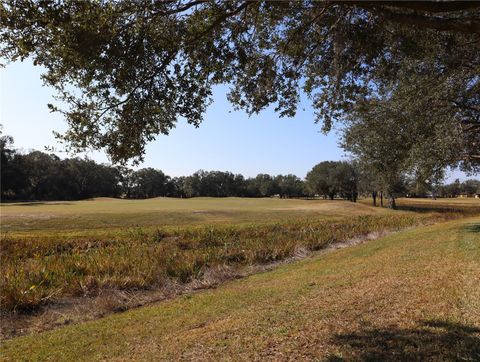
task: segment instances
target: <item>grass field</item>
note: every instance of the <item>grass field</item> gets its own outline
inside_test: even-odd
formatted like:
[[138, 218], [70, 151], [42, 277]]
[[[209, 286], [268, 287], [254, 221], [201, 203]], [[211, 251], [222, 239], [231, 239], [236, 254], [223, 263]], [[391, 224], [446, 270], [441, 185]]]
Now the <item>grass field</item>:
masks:
[[2, 230], [35, 235], [63, 231], [76, 231], [80, 233], [91, 230], [98, 231], [108, 229], [142, 226], [156, 226], [204, 224], [229, 224], [256, 223], [316, 217], [333, 216], [351, 216], [378, 213], [382, 213], [381, 209], [374, 209], [361, 205], [356, 205], [346, 202], [328, 202], [316, 200], [283, 200], [272, 198], [251, 199], [245, 198], [198, 198], [186, 199], [158, 198], [142, 200], [126, 200], [105, 198], [91, 200], [66, 202], [39, 202], [3, 204], [1, 208], [2, 222]]
[[[360, 215], [383, 214], [389, 210], [370, 207], [371, 201], [367, 198], [355, 204], [342, 201], [308, 200], [264, 198], [196, 198], [188, 199], [158, 198], [142, 200], [127, 200], [107, 198], [100, 198], [84, 201], [9, 203], [0, 205], [0, 213], [2, 224], [2, 233], [12, 233], [18, 236], [28, 236], [59, 235], [64, 234], [76, 236], [102, 234], [106, 232], [131, 227], [150, 227], [182, 225], [265, 223], [316, 218], [348, 217]], [[397, 201], [401, 208], [413, 208], [417, 211], [462, 211], [469, 214], [480, 213], [480, 201], [475, 199], [448, 199], [444, 200], [414, 199], [401, 199]]]
[[3, 360], [171, 360], [175, 359], [196, 360], [292, 360], [296, 359], [340, 361], [345, 360], [459, 360], [472, 361], [480, 359], [480, 217], [457, 220], [404, 231], [363, 244], [326, 253], [236, 281], [229, 282], [215, 290], [205, 291], [78, 325], [73, 325], [38, 335], [17, 338], [3, 343], [2, 356]]
[[44, 331], [64, 325], [98, 318], [117, 312], [165, 299], [170, 299], [199, 288], [207, 288], [221, 284], [228, 280], [264, 270], [266, 266], [291, 258], [305, 257], [310, 253], [340, 242], [457, 218], [480, 214], [480, 201], [473, 200], [399, 200], [400, 211], [371, 207], [367, 199], [355, 204], [345, 201], [214, 198], [182, 199], [157, 198], [148, 200], [97, 199], [88, 201], [3, 204], [1, 208], [2, 226], [0, 294], [2, 321], [2, 336], [7, 338]]

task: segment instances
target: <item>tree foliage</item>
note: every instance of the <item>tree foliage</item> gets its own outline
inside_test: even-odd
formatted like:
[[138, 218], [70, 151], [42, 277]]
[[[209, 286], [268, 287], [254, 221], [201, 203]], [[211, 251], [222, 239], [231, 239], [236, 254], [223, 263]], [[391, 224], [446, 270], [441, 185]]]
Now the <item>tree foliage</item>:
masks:
[[352, 164], [344, 161], [324, 161], [313, 167], [306, 177], [306, 181], [307, 187], [312, 194], [322, 196], [326, 198], [328, 197], [333, 200], [337, 195], [351, 201], [356, 201], [358, 194], [358, 172]]
[[151, 168], [143, 168], [130, 174], [129, 187], [129, 197], [140, 199], [143, 198], [151, 198], [161, 196], [170, 196], [173, 192], [170, 182], [170, 177], [165, 175], [162, 171]]
[[246, 178], [242, 175], [229, 172], [200, 170], [189, 176], [171, 177], [154, 168], [145, 168], [134, 170], [123, 166], [117, 167], [105, 164], [100, 164], [88, 159], [73, 158], [61, 159], [55, 155], [37, 151], [22, 153], [13, 148], [13, 137], [5, 135], [0, 137], [1, 155], [1, 200], [73, 200], [97, 197], [122, 197], [139, 199], [157, 197], [196, 197], [200, 196], [219, 197], [302, 197], [307, 196], [303, 180], [293, 174], [272, 176], [265, 174], [260, 174], [253, 178]]
[[[0, 137], [1, 163], [1, 200], [75, 200], [99, 197], [118, 197], [139, 199], [157, 197], [196, 197], [200, 196], [219, 197], [276, 197], [285, 198], [298, 197], [307, 198], [319, 196], [326, 198], [341, 198], [355, 202], [358, 195], [369, 196], [388, 191], [378, 175], [370, 169], [358, 162], [324, 161], [313, 167], [304, 180], [292, 174], [274, 176], [266, 174], [259, 174], [255, 177], [247, 178], [240, 174], [236, 174], [226, 171], [208, 171], [200, 170], [189, 176], [171, 177], [156, 169], [148, 168], [133, 170], [129, 168], [97, 163], [89, 159], [71, 158], [61, 159], [54, 155], [38, 151], [20, 153], [13, 146], [13, 138], [4, 134]], [[464, 194], [471, 196], [480, 192], [480, 180], [457, 181], [448, 185], [442, 185], [440, 179], [427, 183], [415, 178], [408, 178], [401, 174], [394, 186], [394, 196], [423, 197], [427, 196], [454, 197]]]
[[[351, 118], [359, 119], [367, 117], [381, 105], [393, 109], [403, 122], [421, 125], [427, 120], [438, 120], [439, 130], [447, 135], [434, 150], [447, 146], [452, 150], [448, 156], [442, 151], [433, 154], [430, 162], [436, 167], [461, 162], [470, 171], [479, 161], [480, 100], [479, 96], [480, 52], [480, 19], [478, 2], [448, 1], [444, 2], [326, 1], [141, 1], [85, 1], [5, 0], [0, 6], [0, 56], [9, 60], [31, 58], [47, 69], [43, 77], [45, 83], [57, 89], [59, 98], [67, 103], [66, 109], [50, 108], [64, 113], [69, 126], [68, 131], [60, 137], [75, 149], [104, 147], [114, 162], [142, 158], [146, 143], [159, 134], [168, 134], [181, 116], [197, 127], [202, 121], [204, 112], [211, 99], [212, 87], [217, 84], [230, 84], [231, 88], [228, 98], [235, 106], [252, 114], [272, 104], [281, 116], [294, 116], [301, 91], [310, 97], [324, 131], [330, 130], [334, 121], [344, 121], [348, 131]], [[421, 136], [412, 133], [412, 139], [421, 140]], [[367, 116], [358, 115], [362, 108]]]
[[438, 196], [443, 197], [457, 197], [461, 195], [467, 196], [480, 195], [480, 180], [471, 179], [461, 182], [457, 179], [452, 183], [438, 186], [435, 191]]

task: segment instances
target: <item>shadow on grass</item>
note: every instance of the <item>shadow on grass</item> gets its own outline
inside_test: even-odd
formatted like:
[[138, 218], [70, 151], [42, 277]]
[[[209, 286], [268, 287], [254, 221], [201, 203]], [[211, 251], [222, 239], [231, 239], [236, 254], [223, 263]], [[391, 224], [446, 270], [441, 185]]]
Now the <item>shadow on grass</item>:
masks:
[[53, 205], [72, 205], [72, 202], [54, 202], [42, 201], [24, 202], [14, 201], [10, 202], [6, 201], [2, 201], [1, 205], [2, 207], [13, 206], [32, 206]]
[[480, 207], [473, 206], [467, 207], [444, 207], [426, 206], [420, 205], [422, 206], [410, 205], [398, 205], [397, 208], [398, 210], [415, 212], [418, 213], [430, 213], [434, 212], [441, 213], [453, 213], [460, 214], [464, 216], [474, 216], [480, 214]]
[[470, 224], [465, 227], [465, 230], [468, 232], [476, 233], [480, 233], [480, 224]]
[[398, 210], [418, 212], [421, 213], [428, 213], [432, 212], [447, 213], [458, 212], [467, 214], [480, 212], [480, 208], [471, 208], [439, 207], [424, 206], [398, 205], [397, 208]]
[[362, 331], [349, 334], [336, 335], [332, 340], [334, 344], [342, 348], [343, 356], [331, 356], [326, 360], [331, 361], [357, 360], [366, 361], [429, 361], [433, 360], [452, 361], [480, 361], [480, 328], [439, 320], [423, 321], [417, 328], [407, 329], [394, 328], [376, 329], [366, 329]]

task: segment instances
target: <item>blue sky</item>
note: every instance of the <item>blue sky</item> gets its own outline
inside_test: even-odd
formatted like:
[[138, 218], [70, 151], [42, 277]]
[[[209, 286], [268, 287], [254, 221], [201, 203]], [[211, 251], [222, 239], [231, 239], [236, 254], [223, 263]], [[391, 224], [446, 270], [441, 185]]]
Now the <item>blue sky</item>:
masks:
[[[152, 167], [157, 168], [172, 176], [188, 175], [200, 169], [230, 171], [248, 176], [254, 176], [259, 173], [280, 174], [293, 173], [302, 178], [316, 163], [326, 160], [339, 160], [345, 158], [343, 151], [338, 145], [338, 134], [334, 131], [327, 135], [320, 132], [320, 125], [314, 123], [314, 112], [308, 99], [304, 96], [295, 118], [280, 118], [271, 108], [251, 117], [242, 111], [235, 111], [226, 99], [227, 87], [217, 87], [214, 92], [214, 101], [207, 111], [204, 122], [198, 129], [181, 120], [168, 136], [160, 136], [148, 145], [145, 160], [139, 167]], [[34, 149], [43, 150], [45, 146], [53, 146], [58, 149], [62, 147], [56, 141], [51, 131], [64, 131], [66, 127], [61, 115], [49, 113], [46, 104], [55, 102], [52, 97], [54, 93], [50, 88], [43, 86], [40, 77], [42, 69], [34, 66], [30, 61], [12, 63], [0, 71], [0, 122], [4, 128], [4, 133], [12, 135], [15, 140], [15, 146], [24, 150]], [[88, 152], [87, 156], [99, 162], [109, 162], [104, 152]], [[449, 175], [449, 180], [459, 177], [464, 180], [464, 173], [456, 172]], [[61, 158], [70, 156], [64, 153], [57, 153]]]

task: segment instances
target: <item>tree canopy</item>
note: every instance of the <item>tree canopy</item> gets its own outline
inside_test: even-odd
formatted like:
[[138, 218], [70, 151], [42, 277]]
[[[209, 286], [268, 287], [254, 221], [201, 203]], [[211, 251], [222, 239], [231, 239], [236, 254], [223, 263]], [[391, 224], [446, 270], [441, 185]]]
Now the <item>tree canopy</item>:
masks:
[[311, 194], [322, 196], [326, 198], [328, 197], [333, 200], [336, 195], [340, 195], [341, 197], [352, 201], [356, 201], [358, 193], [357, 187], [358, 185], [358, 172], [352, 164], [344, 161], [325, 161], [314, 166], [310, 172], [306, 176], [306, 184]]
[[[294, 116], [301, 91], [309, 96], [324, 131], [329, 131], [336, 122], [342, 122], [348, 131], [352, 120], [370, 120], [377, 116], [383, 107], [393, 112], [390, 116], [415, 125], [434, 124], [434, 136], [427, 138], [436, 145], [430, 160], [436, 168], [463, 163], [464, 168], [472, 170], [479, 165], [480, 101], [480, 6], [478, 2], [456, 1], [433, 2], [339, 1], [206, 1], [202, 0], [170, 1], [94, 1], [4, 0], [0, 6], [0, 55], [7, 60], [33, 58], [34, 63], [45, 67], [44, 82], [58, 90], [58, 97], [68, 105], [62, 109], [50, 104], [51, 110], [63, 112], [69, 126], [68, 131], [58, 136], [74, 149], [86, 148], [105, 149], [115, 163], [142, 159], [146, 143], [160, 134], [168, 134], [181, 116], [196, 127], [201, 123], [206, 108], [212, 100], [212, 87], [217, 84], [230, 84], [228, 98], [235, 106], [253, 114], [273, 105], [280, 116]], [[423, 133], [412, 133], [411, 137], [423, 144]], [[411, 156], [421, 148], [414, 146], [405, 151]], [[452, 149], [447, 156], [445, 148]]]

